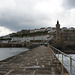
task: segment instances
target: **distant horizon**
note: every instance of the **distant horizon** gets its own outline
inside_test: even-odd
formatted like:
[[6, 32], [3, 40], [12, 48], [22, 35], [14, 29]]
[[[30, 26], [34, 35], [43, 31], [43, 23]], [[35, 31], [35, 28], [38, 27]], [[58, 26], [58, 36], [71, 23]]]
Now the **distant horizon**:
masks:
[[[29, 29], [23, 29], [16, 31], [14, 31], [8, 34], [4, 35], [0, 35], [0, 37], [6, 36], [13, 33], [16, 33], [23, 30], [31, 30], [43, 28], [48, 28], [50, 26], [46, 27], [41, 27]], [[56, 26], [54, 27], [50, 27], [52, 28], [56, 28]], [[66, 27], [68, 29], [72, 27]], [[60, 27], [61, 28], [64, 28], [62, 27], [61, 26], [60, 24]], [[73, 28], [75, 28], [74, 26]]]

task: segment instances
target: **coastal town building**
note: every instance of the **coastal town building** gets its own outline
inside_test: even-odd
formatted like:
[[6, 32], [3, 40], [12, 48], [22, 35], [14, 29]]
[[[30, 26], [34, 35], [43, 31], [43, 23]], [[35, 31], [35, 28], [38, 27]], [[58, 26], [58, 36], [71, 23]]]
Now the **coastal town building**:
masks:
[[34, 33], [34, 30], [30, 30], [30, 33]]
[[47, 27], [46, 30], [47, 31], [51, 31], [52, 28], [51, 27]]
[[12, 37], [12, 40], [10, 41], [14, 41], [18, 42], [16, 41], [25, 42], [30, 42], [32, 40], [40, 40], [45, 41], [49, 39], [49, 36], [47, 35], [39, 35], [41, 36], [37, 35], [39, 36], [33, 36], [21, 37]]
[[10, 35], [5, 35], [7, 36], [2, 36], [3, 39], [6, 39], [10, 38]]
[[61, 30], [63, 31], [61, 32], [66, 31], [67, 31], [67, 27], [63, 27]]
[[35, 29], [34, 32], [41, 32], [41, 29]]
[[70, 27], [70, 28], [67, 29], [69, 30], [75, 30], [75, 28], [74, 27]]
[[58, 43], [60, 42], [63, 43], [61, 42], [68, 43], [68, 42], [71, 43], [75, 42], [75, 29], [72, 27], [68, 29], [65, 27], [61, 29], [60, 30], [60, 26], [59, 21], [57, 21], [56, 28], [56, 42], [58, 42]]
[[[37, 29], [27, 30], [23, 30], [16, 32], [18, 33], [14, 33], [4, 36], [0, 37], [0, 43], [7, 43], [14, 42], [15, 43], [16, 42], [21, 43], [25, 42], [29, 42], [33, 40], [36, 41], [37, 40], [48, 41], [52, 39], [56, 40], [54, 41], [58, 43], [67, 42], [75, 42], [75, 28], [73, 27], [68, 28], [66, 27], [60, 28], [60, 25], [58, 20], [56, 26], [57, 27], [49, 27], [45, 28], [45, 27]], [[42, 32], [42, 34], [39, 34], [39, 32]]]
[[54, 27], [52, 27], [51, 30], [51, 32], [56, 32], [56, 28]]
[[56, 28], [56, 42], [61, 42], [60, 31], [60, 26], [59, 21], [57, 21]]
[[42, 32], [46, 31], [46, 28], [42, 27], [44, 28], [40, 28], [40, 32], [41, 30]]
[[36, 29], [30, 30], [30, 33], [41, 32], [47, 31], [46, 30], [46, 28], [39, 28], [41, 29]]
[[17, 34], [26, 34], [30, 33], [30, 30], [24, 30], [17, 32]]

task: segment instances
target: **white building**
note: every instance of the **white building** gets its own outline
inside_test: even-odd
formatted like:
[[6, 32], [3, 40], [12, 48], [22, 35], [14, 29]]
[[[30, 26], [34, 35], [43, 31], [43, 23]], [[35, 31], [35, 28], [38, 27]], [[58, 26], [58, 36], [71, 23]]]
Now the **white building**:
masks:
[[31, 40], [45, 40], [43, 41], [47, 40], [47, 39], [46, 35], [42, 35], [38, 36], [33, 36], [29, 37], [31, 36], [27, 37], [12, 37], [12, 40], [10, 41], [17, 41], [15, 42], [19, 41], [22, 42], [26, 41], [29, 42]]
[[54, 28], [53, 26], [51, 29], [51, 32], [55, 32], [56, 30], [55, 26]]
[[7, 44], [9, 43], [9, 40], [0, 40], [0, 44], [4, 43]]
[[30, 33], [39, 32], [43, 32], [47, 30], [45, 28], [41, 28], [39, 29], [30, 30]]
[[47, 31], [51, 31], [51, 27], [47, 27], [46, 30]]
[[45, 30], [46, 32], [46, 28], [40, 28], [40, 31], [44, 32]]
[[63, 31], [67, 31], [67, 27], [63, 27], [62, 30]]
[[10, 38], [10, 35], [5, 35], [7, 36], [3, 36], [3, 39], [7, 39]]
[[30, 33], [34, 33], [34, 30], [30, 30]]
[[6, 44], [10, 41], [8, 40], [2, 40], [2, 43], [6, 43]]
[[34, 32], [40, 32], [40, 29], [35, 29]]
[[67, 29], [69, 30], [75, 30], [75, 28], [73, 27], [69, 28]]

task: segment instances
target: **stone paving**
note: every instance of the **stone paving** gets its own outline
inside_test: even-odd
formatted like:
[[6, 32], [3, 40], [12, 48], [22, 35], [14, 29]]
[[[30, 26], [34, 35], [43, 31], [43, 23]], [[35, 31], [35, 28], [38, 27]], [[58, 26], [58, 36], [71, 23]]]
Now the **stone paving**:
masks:
[[[54, 55], [49, 47], [41, 46], [38, 47], [33, 49], [22, 53], [13, 57], [9, 59], [4, 60], [6, 61], [1, 61], [0, 64], [0, 75], [64, 75], [69, 75], [65, 68], [64, 69], [63, 66], [61, 64]], [[62, 74], [62, 69], [63, 69], [64, 73]]]

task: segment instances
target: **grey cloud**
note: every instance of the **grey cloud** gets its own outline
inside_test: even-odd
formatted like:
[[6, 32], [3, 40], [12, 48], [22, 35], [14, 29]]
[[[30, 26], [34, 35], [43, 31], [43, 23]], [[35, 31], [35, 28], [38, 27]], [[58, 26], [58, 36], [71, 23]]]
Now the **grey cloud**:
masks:
[[29, 29], [38, 28], [40, 26], [41, 27], [47, 24], [43, 21], [45, 21], [49, 18], [46, 16], [41, 14], [40, 16], [39, 14], [37, 15], [31, 12], [29, 13], [24, 12], [26, 13], [24, 14], [21, 13], [20, 15], [19, 11], [16, 12], [8, 10], [3, 10], [5, 11], [1, 11], [0, 16], [0, 25], [5, 27], [13, 31], [15, 31], [23, 29]]
[[[0, 6], [1, 4], [0, 11], [0, 26], [3, 26], [13, 31], [17, 31], [23, 29], [31, 29], [36, 28], [45, 27], [49, 26], [50, 23], [52, 26], [51, 21], [55, 18], [54, 15], [56, 15], [56, 13], [52, 14], [52, 12], [50, 15], [50, 11], [52, 11], [52, 9], [50, 10], [46, 9], [49, 7], [49, 2], [52, 0], [21, 0], [23, 1], [19, 0], [0, 0]], [[40, 6], [39, 4], [41, 3], [42, 5], [43, 2], [47, 4], [48, 2], [48, 6], [44, 9], [45, 6], [44, 5]]]
[[75, 8], [75, 0], [63, 0], [63, 3], [62, 4], [64, 8], [68, 9]]

